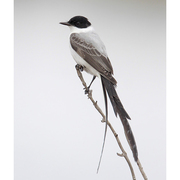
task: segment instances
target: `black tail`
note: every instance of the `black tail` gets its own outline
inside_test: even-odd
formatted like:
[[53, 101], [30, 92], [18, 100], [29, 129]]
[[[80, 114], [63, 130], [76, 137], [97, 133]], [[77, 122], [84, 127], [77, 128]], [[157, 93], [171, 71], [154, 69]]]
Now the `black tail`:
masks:
[[138, 155], [136, 143], [130, 126], [127, 119], [130, 119], [129, 115], [128, 115], [123, 106], [118, 96], [114, 86], [111, 82], [102, 76], [101, 75], [102, 82], [108, 94], [114, 110], [116, 116], [118, 114], [122, 122], [124, 129], [124, 130], [126, 137], [127, 140], [133, 153], [133, 155], [136, 162], [138, 159]]

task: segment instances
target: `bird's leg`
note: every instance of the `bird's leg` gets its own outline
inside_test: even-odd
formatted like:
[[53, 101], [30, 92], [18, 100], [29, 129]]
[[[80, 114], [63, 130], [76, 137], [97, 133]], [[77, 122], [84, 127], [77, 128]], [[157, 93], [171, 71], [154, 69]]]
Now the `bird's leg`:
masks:
[[85, 89], [85, 93], [86, 95], [89, 91], [90, 87], [95, 79], [96, 77], [97, 76], [93, 76], [93, 78], [89, 86], [87, 88], [89, 89]]
[[83, 66], [78, 64], [76, 64], [75, 67], [76, 69], [81, 71], [82, 73], [83, 69]]

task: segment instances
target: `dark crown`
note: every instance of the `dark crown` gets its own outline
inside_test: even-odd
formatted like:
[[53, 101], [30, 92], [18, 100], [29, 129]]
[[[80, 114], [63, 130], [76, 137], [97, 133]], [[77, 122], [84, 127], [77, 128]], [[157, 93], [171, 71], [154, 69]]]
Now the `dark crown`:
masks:
[[72, 18], [67, 22], [71, 25], [79, 28], [86, 28], [90, 26], [91, 24], [86, 17], [80, 16], [76, 16]]

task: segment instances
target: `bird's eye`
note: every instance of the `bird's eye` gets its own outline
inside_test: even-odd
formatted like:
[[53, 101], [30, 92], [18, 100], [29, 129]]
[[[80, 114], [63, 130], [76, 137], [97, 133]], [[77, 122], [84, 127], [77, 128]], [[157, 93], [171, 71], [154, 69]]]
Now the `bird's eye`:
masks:
[[77, 26], [81, 24], [80, 23], [79, 21], [77, 22], [76, 23]]

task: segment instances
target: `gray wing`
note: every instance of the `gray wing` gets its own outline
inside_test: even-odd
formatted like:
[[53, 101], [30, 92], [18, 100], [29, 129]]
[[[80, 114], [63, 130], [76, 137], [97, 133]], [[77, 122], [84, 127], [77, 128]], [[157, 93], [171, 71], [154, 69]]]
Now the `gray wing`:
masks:
[[95, 69], [103, 76], [109, 80], [114, 84], [118, 83], [115, 80], [112, 75], [113, 73], [113, 69], [106, 52], [104, 45], [97, 34], [93, 33], [91, 33], [87, 38], [87, 33], [85, 36], [84, 33], [72, 33], [70, 37], [70, 43], [73, 49], [89, 64]]

